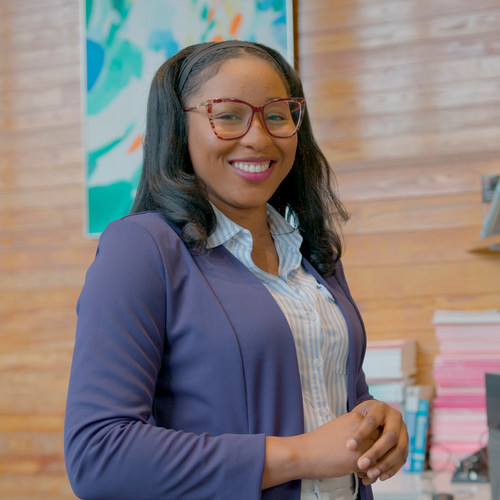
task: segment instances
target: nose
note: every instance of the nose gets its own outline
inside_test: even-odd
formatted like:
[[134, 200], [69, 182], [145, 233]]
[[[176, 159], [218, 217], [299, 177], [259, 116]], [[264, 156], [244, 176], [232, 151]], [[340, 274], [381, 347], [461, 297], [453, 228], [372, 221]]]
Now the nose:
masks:
[[245, 146], [250, 147], [256, 150], [262, 150], [269, 146], [272, 142], [272, 138], [266, 129], [262, 121], [262, 118], [259, 113], [255, 113], [250, 124], [248, 132], [240, 139], [240, 143]]

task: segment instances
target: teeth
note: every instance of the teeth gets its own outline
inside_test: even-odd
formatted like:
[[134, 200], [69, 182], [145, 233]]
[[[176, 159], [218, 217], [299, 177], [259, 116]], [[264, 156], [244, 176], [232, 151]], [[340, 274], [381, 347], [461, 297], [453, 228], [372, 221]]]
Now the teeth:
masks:
[[246, 172], [256, 173], [260, 173], [263, 172], [268, 169], [270, 165], [270, 161], [266, 161], [268, 162], [258, 163], [236, 162], [232, 164], [237, 168]]

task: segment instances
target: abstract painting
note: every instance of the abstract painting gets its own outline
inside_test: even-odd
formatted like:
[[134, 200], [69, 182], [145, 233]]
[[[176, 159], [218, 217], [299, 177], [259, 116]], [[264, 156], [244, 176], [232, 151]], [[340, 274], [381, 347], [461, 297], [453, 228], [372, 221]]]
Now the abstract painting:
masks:
[[260, 42], [277, 49], [293, 64], [292, 0], [86, 0], [84, 16], [85, 51], [84, 64], [86, 87], [83, 92], [84, 112], [84, 156], [86, 192], [86, 214], [85, 233], [89, 236], [98, 236], [109, 222], [127, 214], [132, 205], [142, 164], [142, 142], [145, 129], [145, 114], [149, 85], [158, 67], [167, 59], [184, 47], [193, 43], [237, 39]]

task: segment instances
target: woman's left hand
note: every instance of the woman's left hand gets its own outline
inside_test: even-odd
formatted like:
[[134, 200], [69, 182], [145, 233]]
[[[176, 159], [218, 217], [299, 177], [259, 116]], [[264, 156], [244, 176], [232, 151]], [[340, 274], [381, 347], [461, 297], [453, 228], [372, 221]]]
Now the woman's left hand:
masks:
[[378, 479], [385, 480], [394, 475], [405, 463], [408, 453], [408, 433], [400, 412], [383, 402], [375, 400], [367, 400], [356, 406], [352, 411], [362, 414], [364, 418], [354, 435], [347, 443], [347, 447], [352, 450], [356, 450], [356, 446], [378, 429], [382, 432], [377, 440], [358, 460], [358, 467], [367, 473], [361, 476], [365, 485], [374, 483]]

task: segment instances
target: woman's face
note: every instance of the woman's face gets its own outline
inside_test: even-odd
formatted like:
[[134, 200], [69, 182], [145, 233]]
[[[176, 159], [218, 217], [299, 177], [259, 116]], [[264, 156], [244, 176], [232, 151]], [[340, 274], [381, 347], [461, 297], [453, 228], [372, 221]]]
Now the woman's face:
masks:
[[[188, 147], [194, 171], [201, 184], [205, 187], [209, 200], [220, 210], [236, 222], [241, 221], [252, 214], [265, 213], [267, 202], [290, 171], [294, 162], [297, 145], [297, 135], [286, 138], [274, 138], [267, 131], [262, 123], [260, 113], [255, 114], [249, 130], [246, 135], [238, 139], [224, 140], [217, 137], [212, 130], [205, 106], [200, 106], [198, 110], [188, 113]], [[232, 98], [243, 100], [255, 106], [260, 106], [273, 98], [288, 97], [286, 89], [277, 71], [268, 63], [254, 56], [247, 56], [228, 60], [221, 65], [217, 74], [205, 82], [198, 93], [189, 99], [187, 107], [196, 106], [200, 103], [211, 99]]]

